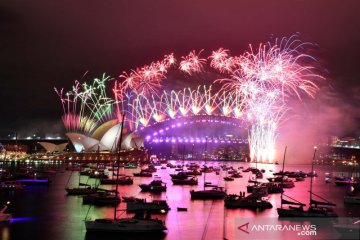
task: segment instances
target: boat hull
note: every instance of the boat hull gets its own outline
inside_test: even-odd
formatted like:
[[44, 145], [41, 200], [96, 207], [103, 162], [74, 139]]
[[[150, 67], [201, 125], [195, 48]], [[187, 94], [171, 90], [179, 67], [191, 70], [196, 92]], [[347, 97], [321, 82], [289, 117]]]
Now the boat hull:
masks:
[[333, 218], [337, 217], [337, 214], [333, 212], [317, 212], [303, 211], [295, 209], [286, 209], [278, 208], [277, 210], [279, 217], [319, 217], [329, 218]]
[[226, 195], [226, 193], [221, 191], [216, 191], [207, 190], [203, 191], [190, 191], [191, 197], [191, 199], [199, 199], [204, 200], [211, 199], [209, 200], [218, 199], [223, 199]]
[[236, 201], [236, 200], [234, 201], [225, 201], [225, 207], [228, 208], [233, 209], [237, 208], [250, 209], [268, 209], [273, 207], [271, 203], [269, 202], [264, 201], [262, 202], [252, 202], [240, 201], [242, 200]]
[[142, 191], [147, 192], [161, 192], [166, 191], [166, 186], [155, 186], [143, 185], [139, 185]]
[[142, 233], [161, 232], [167, 229], [164, 225], [158, 222], [148, 220], [134, 219], [129, 218], [129, 219], [110, 220], [106, 222], [90, 221], [85, 221], [86, 230], [92, 232], [106, 232], [127, 233]]
[[356, 205], [360, 204], [360, 197], [358, 196], [345, 196], [344, 199], [344, 203], [349, 204], [358, 204]]
[[189, 180], [185, 179], [186, 180], [180, 179], [172, 179], [173, 184], [176, 185], [198, 185], [198, 181], [193, 180]]
[[79, 188], [67, 188], [65, 189], [68, 195], [87, 195], [96, 193], [96, 189]]
[[133, 212], [144, 211], [155, 212], [159, 212], [163, 211], [167, 212], [170, 210], [169, 206], [165, 205], [154, 204], [150, 203], [143, 203], [131, 202], [127, 202], [126, 209], [127, 212]]

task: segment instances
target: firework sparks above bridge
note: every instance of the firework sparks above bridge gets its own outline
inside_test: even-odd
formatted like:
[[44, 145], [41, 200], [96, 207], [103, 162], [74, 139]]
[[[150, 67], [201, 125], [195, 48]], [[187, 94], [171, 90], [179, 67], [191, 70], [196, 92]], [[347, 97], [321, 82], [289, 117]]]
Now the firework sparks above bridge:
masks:
[[[177, 60], [172, 53], [165, 56], [162, 60], [153, 62], [148, 65], [120, 74], [119, 79], [113, 81], [113, 98], [108, 97], [106, 91], [106, 84], [114, 79], [104, 75], [99, 79], [95, 79], [92, 85], [82, 84], [76, 81], [72, 90], [64, 94], [62, 90], [54, 89], [61, 100], [64, 113], [63, 118], [64, 125], [68, 131], [79, 131], [90, 134], [100, 124], [112, 118], [120, 119], [121, 112], [127, 112], [126, 126], [133, 131], [150, 126], [165, 120], [202, 114], [209, 115], [217, 115], [239, 119], [246, 123], [249, 130], [248, 137], [251, 159], [263, 162], [273, 162], [275, 154], [277, 131], [282, 122], [290, 112], [289, 101], [295, 99], [300, 100], [304, 97], [314, 97], [319, 89], [316, 82], [325, 78], [316, 73], [316, 68], [311, 64], [316, 62], [312, 56], [302, 53], [310, 43], [302, 43], [295, 34], [289, 38], [278, 39], [271, 43], [261, 44], [255, 48], [250, 45], [248, 50], [238, 56], [231, 56], [229, 50], [221, 48], [213, 52], [209, 57], [205, 58], [203, 49], [199, 52], [193, 51]], [[195, 76], [203, 72], [212, 72], [218, 76], [215, 80], [203, 85], [194, 85], [178, 90], [165, 90], [163, 82], [172, 80], [168, 77], [171, 70], [185, 76]]]

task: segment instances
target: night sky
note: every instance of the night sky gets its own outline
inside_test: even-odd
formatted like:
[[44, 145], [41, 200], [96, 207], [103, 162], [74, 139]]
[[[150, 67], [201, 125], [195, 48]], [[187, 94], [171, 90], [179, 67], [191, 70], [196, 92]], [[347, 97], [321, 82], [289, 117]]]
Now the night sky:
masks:
[[222, 47], [230, 49], [232, 54], [239, 54], [246, 50], [250, 42], [254, 45], [270, 40], [271, 36], [280, 37], [300, 32], [302, 40], [317, 44], [316, 57], [322, 64], [330, 89], [340, 96], [347, 105], [357, 109], [360, 101], [360, 0], [340, 0], [233, 0], [229, 1], [195, 0], [133, 0], [129, 1], [117, 0], [96, 1], [82, 0], [78, 1], [68, 0], [57, 1], [41, 0], [0, 0], [0, 136], [17, 131], [58, 133], [62, 131], [59, 123], [62, 112], [59, 100], [53, 90], [54, 86], [70, 89], [75, 79], [79, 79], [85, 72], [89, 71], [87, 80], [106, 72], [116, 77], [123, 71], [127, 71], [159, 59], [165, 54], [173, 52], [178, 57], [194, 49], [210, 51]]

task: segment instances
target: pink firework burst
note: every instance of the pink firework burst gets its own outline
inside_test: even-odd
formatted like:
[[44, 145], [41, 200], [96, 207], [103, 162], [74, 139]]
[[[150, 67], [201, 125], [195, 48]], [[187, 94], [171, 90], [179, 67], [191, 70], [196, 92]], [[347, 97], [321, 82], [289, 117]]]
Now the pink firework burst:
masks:
[[206, 62], [206, 59], [200, 58], [200, 55], [203, 50], [201, 50], [197, 55], [195, 51], [191, 51], [187, 56], [183, 57], [182, 56], [182, 60], [180, 63], [179, 69], [184, 72], [190, 75], [191, 75], [194, 73], [198, 73], [202, 71], [203, 67], [203, 66]]

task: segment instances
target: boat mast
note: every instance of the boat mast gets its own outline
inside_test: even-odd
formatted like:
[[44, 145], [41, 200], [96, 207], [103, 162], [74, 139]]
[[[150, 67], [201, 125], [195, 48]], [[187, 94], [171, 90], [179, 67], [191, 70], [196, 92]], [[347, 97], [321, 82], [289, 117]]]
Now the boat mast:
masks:
[[314, 174], [313, 168], [314, 170], [314, 162], [317, 150], [317, 146], [314, 147], [314, 152], [312, 162], [311, 174], [310, 185], [310, 203], [311, 205], [312, 197], [312, 186]]
[[[287, 148], [287, 146], [285, 146], [284, 154], [283, 159], [282, 172], [282, 176], [281, 187], [282, 189], [283, 187], [284, 171], [285, 160]], [[281, 208], [282, 210], [283, 203], [282, 198], [283, 200], [283, 190], [281, 189]]]
[[[207, 168], [206, 164], [207, 160], [207, 138], [206, 136], [205, 147], [205, 165]], [[206, 184], [205, 179], [206, 171], [204, 171], [204, 182], [203, 187], [205, 192], [205, 186]]]
[[117, 200], [118, 186], [119, 175], [120, 161], [120, 154], [121, 150], [122, 136], [123, 129], [125, 117], [125, 113], [123, 113], [122, 117], [122, 121], [121, 126], [119, 140], [118, 144], [118, 148], [117, 153], [118, 153], [117, 166], [117, 171], [116, 184], [115, 195], [114, 212], [114, 220], [116, 220], [117, 206]]

